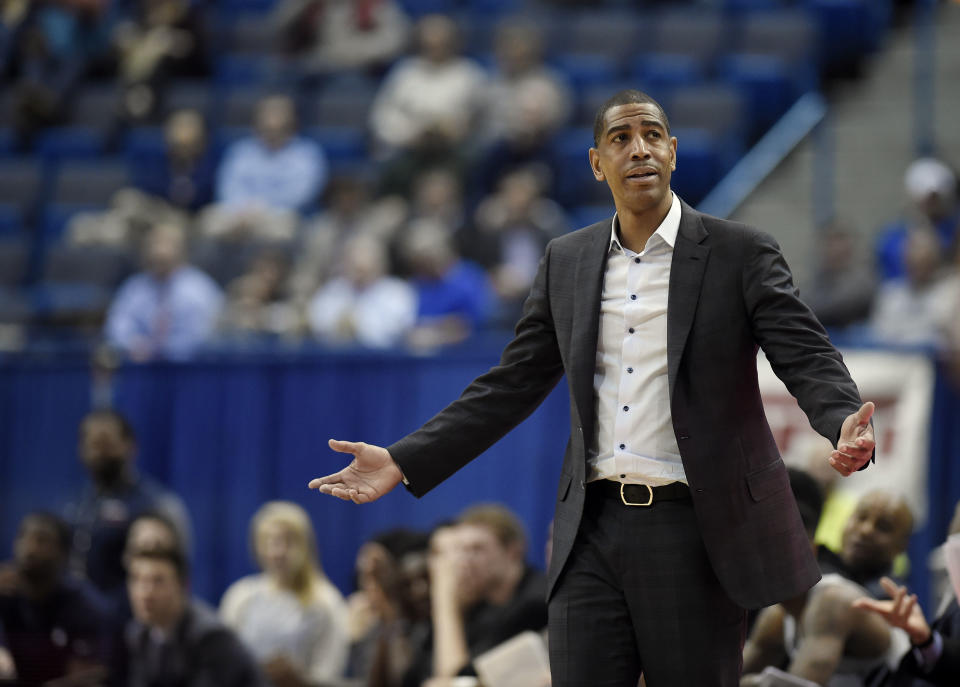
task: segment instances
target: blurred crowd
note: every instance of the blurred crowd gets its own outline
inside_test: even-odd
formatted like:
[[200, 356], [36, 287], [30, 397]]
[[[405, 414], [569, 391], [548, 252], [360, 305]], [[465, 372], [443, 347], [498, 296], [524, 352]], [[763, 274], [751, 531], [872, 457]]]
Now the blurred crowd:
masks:
[[[114, 410], [97, 410], [86, 415], [79, 426], [78, 452], [87, 480], [60, 512], [36, 510], [23, 516], [12, 544], [12, 558], [0, 564], [0, 685], [93, 687], [267, 687], [549, 687], [546, 585], [544, 572], [529, 564], [526, 527], [510, 509], [500, 504], [474, 504], [425, 531], [399, 525], [357, 544], [352, 589], [341, 590], [325, 576], [319, 546], [335, 533], [315, 530], [311, 516], [297, 503], [276, 500], [262, 504], [250, 518], [249, 541], [255, 572], [230, 583], [220, 599], [200, 599], [191, 592], [191, 518], [181, 498], [137, 468], [137, 438], [126, 418]], [[955, 685], [960, 674], [960, 613], [946, 555], [930, 557], [935, 605], [923, 609], [902, 585], [911, 561], [904, 558], [915, 522], [908, 503], [893, 491], [871, 491], [858, 498], [837, 487], [838, 475], [827, 465], [828, 442], [818, 437], [804, 451], [789, 453], [791, 487], [825, 577], [809, 593], [754, 613], [744, 652], [744, 686], [785, 684], [875, 687]], [[960, 503], [947, 533], [960, 533]], [[794, 682], [768, 682], [775, 675]]]

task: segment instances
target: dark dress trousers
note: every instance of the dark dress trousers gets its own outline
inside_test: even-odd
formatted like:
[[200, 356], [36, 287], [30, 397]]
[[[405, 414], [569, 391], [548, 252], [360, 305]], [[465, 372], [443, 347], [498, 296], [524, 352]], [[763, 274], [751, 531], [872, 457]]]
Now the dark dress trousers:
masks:
[[[741, 608], [756, 608], [798, 595], [816, 583], [820, 574], [790, 490], [788, 477], [764, 414], [757, 379], [756, 357], [759, 346], [818, 432], [836, 443], [844, 419], [861, 406], [860, 397], [841, 357], [808, 307], [800, 300], [779, 247], [771, 237], [746, 226], [704, 215], [684, 203], [672, 260], [668, 295], [667, 356], [672, 422], [690, 489], [695, 520], [710, 565], [724, 592]], [[557, 238], [549, 244], [515, 332], [498, 365], [472, 382], [459, 398], [416, 431], [388, 447], [415, 495], [420, 497], [502, 437], [539, 405], [565, 372], [569, 386], [571, 430], [557, 492], [548, 595], [553, 595], [582, 525], [586, 493], [587, 455], [596, 430], [594, 381], [601, 293], [611, 232], [610, 219]]]

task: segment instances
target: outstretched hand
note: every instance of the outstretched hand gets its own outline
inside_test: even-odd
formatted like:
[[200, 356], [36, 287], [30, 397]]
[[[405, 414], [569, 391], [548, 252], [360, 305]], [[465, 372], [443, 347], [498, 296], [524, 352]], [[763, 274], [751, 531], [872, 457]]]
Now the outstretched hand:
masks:
[[901, 628], [909, 635], [911, 642], [915, 645], [922, 645], [930, 638], [931, 630], [922, 610], [917, 602], [917, 594], [908, 594], [906, 587], [900, 586], [888, 577], [882, 577], [881, 584], [892, 600], [876, 600], [866, 597], [859, 598], [852, 603], [853, 607], [871, 611], [883, 617], [891, 626]]
[[873, 427], [869, 423], [876, 407], [872, 402], [865, 402], [860, 409], [846, 418], [843, 423], [836, 449], [831, 454], [829, 460], [832, 467], [845, 477], [860, 469], [871, 459], [875, 446]]
[[372, 502], [392, 490], [402, 479], [401, 471], [385, 448], [360, 442], [339, 441], [331, 439], [328, 444], [334, 451], [351, 454], [354, 458], [346, 468], [334, 474], [311, 480], [308, 485], [310, 489], [318, 489], [320, 493], [332, 495], [343, 500], [349, 500], [359, 504]]

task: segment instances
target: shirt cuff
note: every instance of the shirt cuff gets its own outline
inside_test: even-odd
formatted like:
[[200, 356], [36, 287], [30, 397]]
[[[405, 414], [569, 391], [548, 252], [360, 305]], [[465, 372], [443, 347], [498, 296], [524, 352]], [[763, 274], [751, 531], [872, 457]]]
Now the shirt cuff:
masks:
[[933, 630], [931, 636], [931, 640], [925, 647], [914, 647], [912, 650], [916, 661], [918, 665], [925, 673], [929, 673], [934, 667], [940, 658], [943, 650], [943, 640], [941, 635], [938, 631]]

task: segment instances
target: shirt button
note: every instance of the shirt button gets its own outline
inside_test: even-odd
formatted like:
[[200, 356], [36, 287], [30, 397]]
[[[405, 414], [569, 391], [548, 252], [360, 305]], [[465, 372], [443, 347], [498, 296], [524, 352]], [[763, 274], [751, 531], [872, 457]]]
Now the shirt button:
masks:
[[625, 449], [625, 444], [621, 443], [619, 446], [620, 449], [623, 450]]
[[636, 331], [632, 327], [628, 329], [628, 331], [631, 335], [632, 334]]
[[634, 259], [634, 262], [638, 264], [641, 262], [641, 259], [638, 257]]
[[630, 298], [632, 299], [630, 300], [635, 300], [637, 299], [637, 295], [636, 294], [632, 294]]
[[625, 474], [621, 474], [620, 477], [621, 479], [625, 479], [626, 475]]
[[626, 405], [622, 407], [625, 412], [629, 410], [629, 406]]
[[634, 370], [633, 369], [632, 367], [628, 367], [626, 371], [627, 371], [628, 374], [632, 374]]

